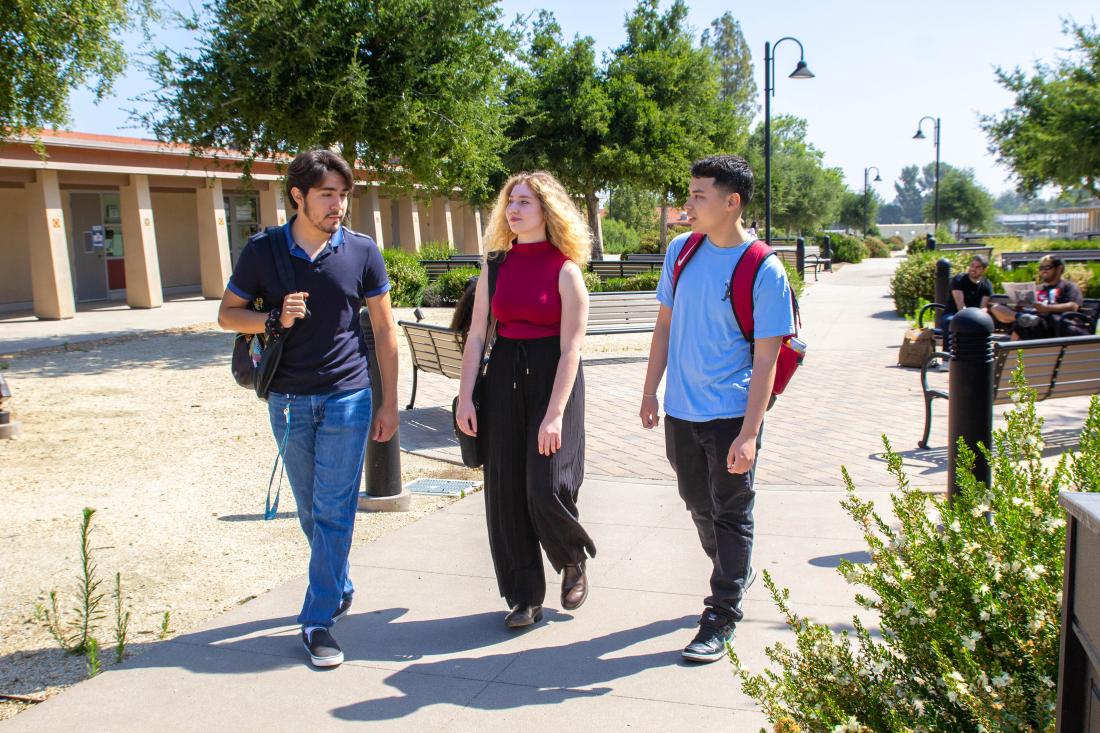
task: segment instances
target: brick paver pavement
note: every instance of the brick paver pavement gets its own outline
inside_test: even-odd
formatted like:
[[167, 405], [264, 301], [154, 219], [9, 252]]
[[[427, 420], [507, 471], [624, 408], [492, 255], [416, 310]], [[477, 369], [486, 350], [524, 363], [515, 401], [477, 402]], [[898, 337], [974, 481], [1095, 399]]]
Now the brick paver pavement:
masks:
[[[946, 480], [946, 405], [941, 401], [935, 405], [930, 452], [915, 448], [923, 426], [923, 406], [917, 370], [898, 368], [895, 360], [906, 324], [894, 314], [888, 281], [899, 259], [871, 259], [826, 275], [810, 287], [802, 301], [803, 338], [810, 344], [806, 362], [767, 417], [757, 480], [761, 487], [814, 487], [842, 490], [841, 465], [846, 467], [858, 488], [894, 486], [882, 458], [882, 434], [902, 454], [914, 485], [942, 489]], [[640, 339], [628, 342], [633, 351], [615, 355], [606, 353], [606, 338], [592, 344], [594, 353], [585, 360], [587, 451], [587, 475], [596, 476], [669, 480], [675, 478], [664, 456], [663, 429], [642, 430], [637, 413], [647, 362]], [[402, 448], [455, 462], [459, 454], [451, 430], [450, 405], [458, 382], [434, 375], [421, 375], [416, 409], [402, 412]], [[1088, 401], [1078, 398], [1039, 406], [1055, 424], [1070, 432], [1082, 423]], [[402, 397], [408, 397], [412, 380], [403, 380]], [[946, 373], [932, 376], [946, 386]]]

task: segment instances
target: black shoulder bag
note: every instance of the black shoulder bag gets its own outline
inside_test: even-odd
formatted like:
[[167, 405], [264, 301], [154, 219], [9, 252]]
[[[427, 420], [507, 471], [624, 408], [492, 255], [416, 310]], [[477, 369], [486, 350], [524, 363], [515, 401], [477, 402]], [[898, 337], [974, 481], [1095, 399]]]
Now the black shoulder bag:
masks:
[[485, 378], [497, 333], [497, 322], [492, 313], [492, 301], [500, 262], [495, 258], [487, 257], [488, 283], [488, 313], [486, 334], [483, 350], [473, 388], [472, 397], [477, 417], [478, 436], [471, 436], [459, 429], [457, 421], [457, 412], [459, 397], [455, 397], [452, 403], [452, 420], [454, 432], [459, 443], [463, 465], [472, 468], [480, 468], [484, 463], [484, 412], [480, 409]]
[[[267, 400], [271, 382], [279, 366], [285, 341], [293, 330], [295, 324], [281, 333], [239, 334], [235, 338], [231, 363], [231, 369], [236, 382], [244, 388], [253, 389], [260, 399]], [[273, 307], [279, 307], [286, 294], [297, 292], [289, 251], [289, 246], [282, 227], [268, 227], [265, 231], [267, 248], [273, 260], [279, 283], [285, 293]], [[265, 309], [262, 299], [258, 298], [250, 304], [255, 311], [271, 311], [270, 307]], [[259, 240], [254, 240], [254, 246], [259, 246]]]

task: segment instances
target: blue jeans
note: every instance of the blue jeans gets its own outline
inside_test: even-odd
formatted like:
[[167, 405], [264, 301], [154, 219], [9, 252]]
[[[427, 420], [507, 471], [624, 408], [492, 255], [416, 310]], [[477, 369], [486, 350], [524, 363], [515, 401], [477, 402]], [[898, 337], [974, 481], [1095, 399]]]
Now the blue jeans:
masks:
[[331, 626], [332, 618], [344, 597], [349, 597], [354, 591], [350, 576], [349, 556], [365, 454], [372, 414], [371, 390], [367, 388], [316, 395], [270, 394], [268, 402], [272, 430], [279, 445], [287, 438], [283, 458], [288, 478], [297, 503], [299, 521], [311, 548], [308, 578], [309, 583], [298, 622], [304, 626]]

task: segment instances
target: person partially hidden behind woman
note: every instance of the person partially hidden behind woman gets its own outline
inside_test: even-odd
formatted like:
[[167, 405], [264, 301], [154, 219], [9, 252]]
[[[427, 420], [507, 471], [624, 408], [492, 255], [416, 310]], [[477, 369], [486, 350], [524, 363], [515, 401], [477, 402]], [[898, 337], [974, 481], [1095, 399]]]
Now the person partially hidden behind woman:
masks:
[[[588, 595], [585, 555], [595, 557], [595, 544], [578, 520], [577, 500], [584, 472], [584, 385], [580, 353], [587, 322], [588, 300], [581, 269], [587, 261], [591, 238], [587, 225], [561, 184], [551, 175], [542, 171], [513, 175], [501, 190], [486, 233], [486, 260], [476, 286], [473, 314], [465, 346], [456, 420], [461, 430], [484, 441], [484, 490], [490, 548], [500, 592], [510, 609], [504, 621], [512, 629], [529, 626], [541, 620], [546, 587], [540, 546], [555, 570], [562, 574], [561, 603], [565, 610], [579, 609]], [[485, 344], [490, 307], [499, 327], [482, 390], [480, 422], [471, 397]], [[489, 267], [499, 267], [491, 305], [489, 290]]]

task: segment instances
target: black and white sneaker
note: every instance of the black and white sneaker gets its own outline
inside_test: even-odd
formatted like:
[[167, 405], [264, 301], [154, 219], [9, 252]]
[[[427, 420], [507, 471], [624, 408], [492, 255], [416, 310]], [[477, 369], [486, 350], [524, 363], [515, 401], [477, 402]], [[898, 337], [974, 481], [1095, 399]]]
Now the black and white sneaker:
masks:
[[353, 595], [347, 595], [342, 597], [341, 602], [336, 612], [332, 617], [332, 621], [334, 624], [348, 614], [352, 605]]
[[699, 622], [700, 629], [694, 639], [681, 653], [684, 658], [691, 661], [707, 663], [716, 661], [724, 657], [727, 652], [726, 645], [732, 642], [735, 632], [735, 624], [732, 618], [712, 608], [708, 607], [704, 612]]
[[334, 667], [340, 665], [344, 660], [343, 652], [329, 630], [324, 627], [311, 627], [302, 630], [302, 638], [303, 644], [309, 654], [313, 665], [319, 667]]

